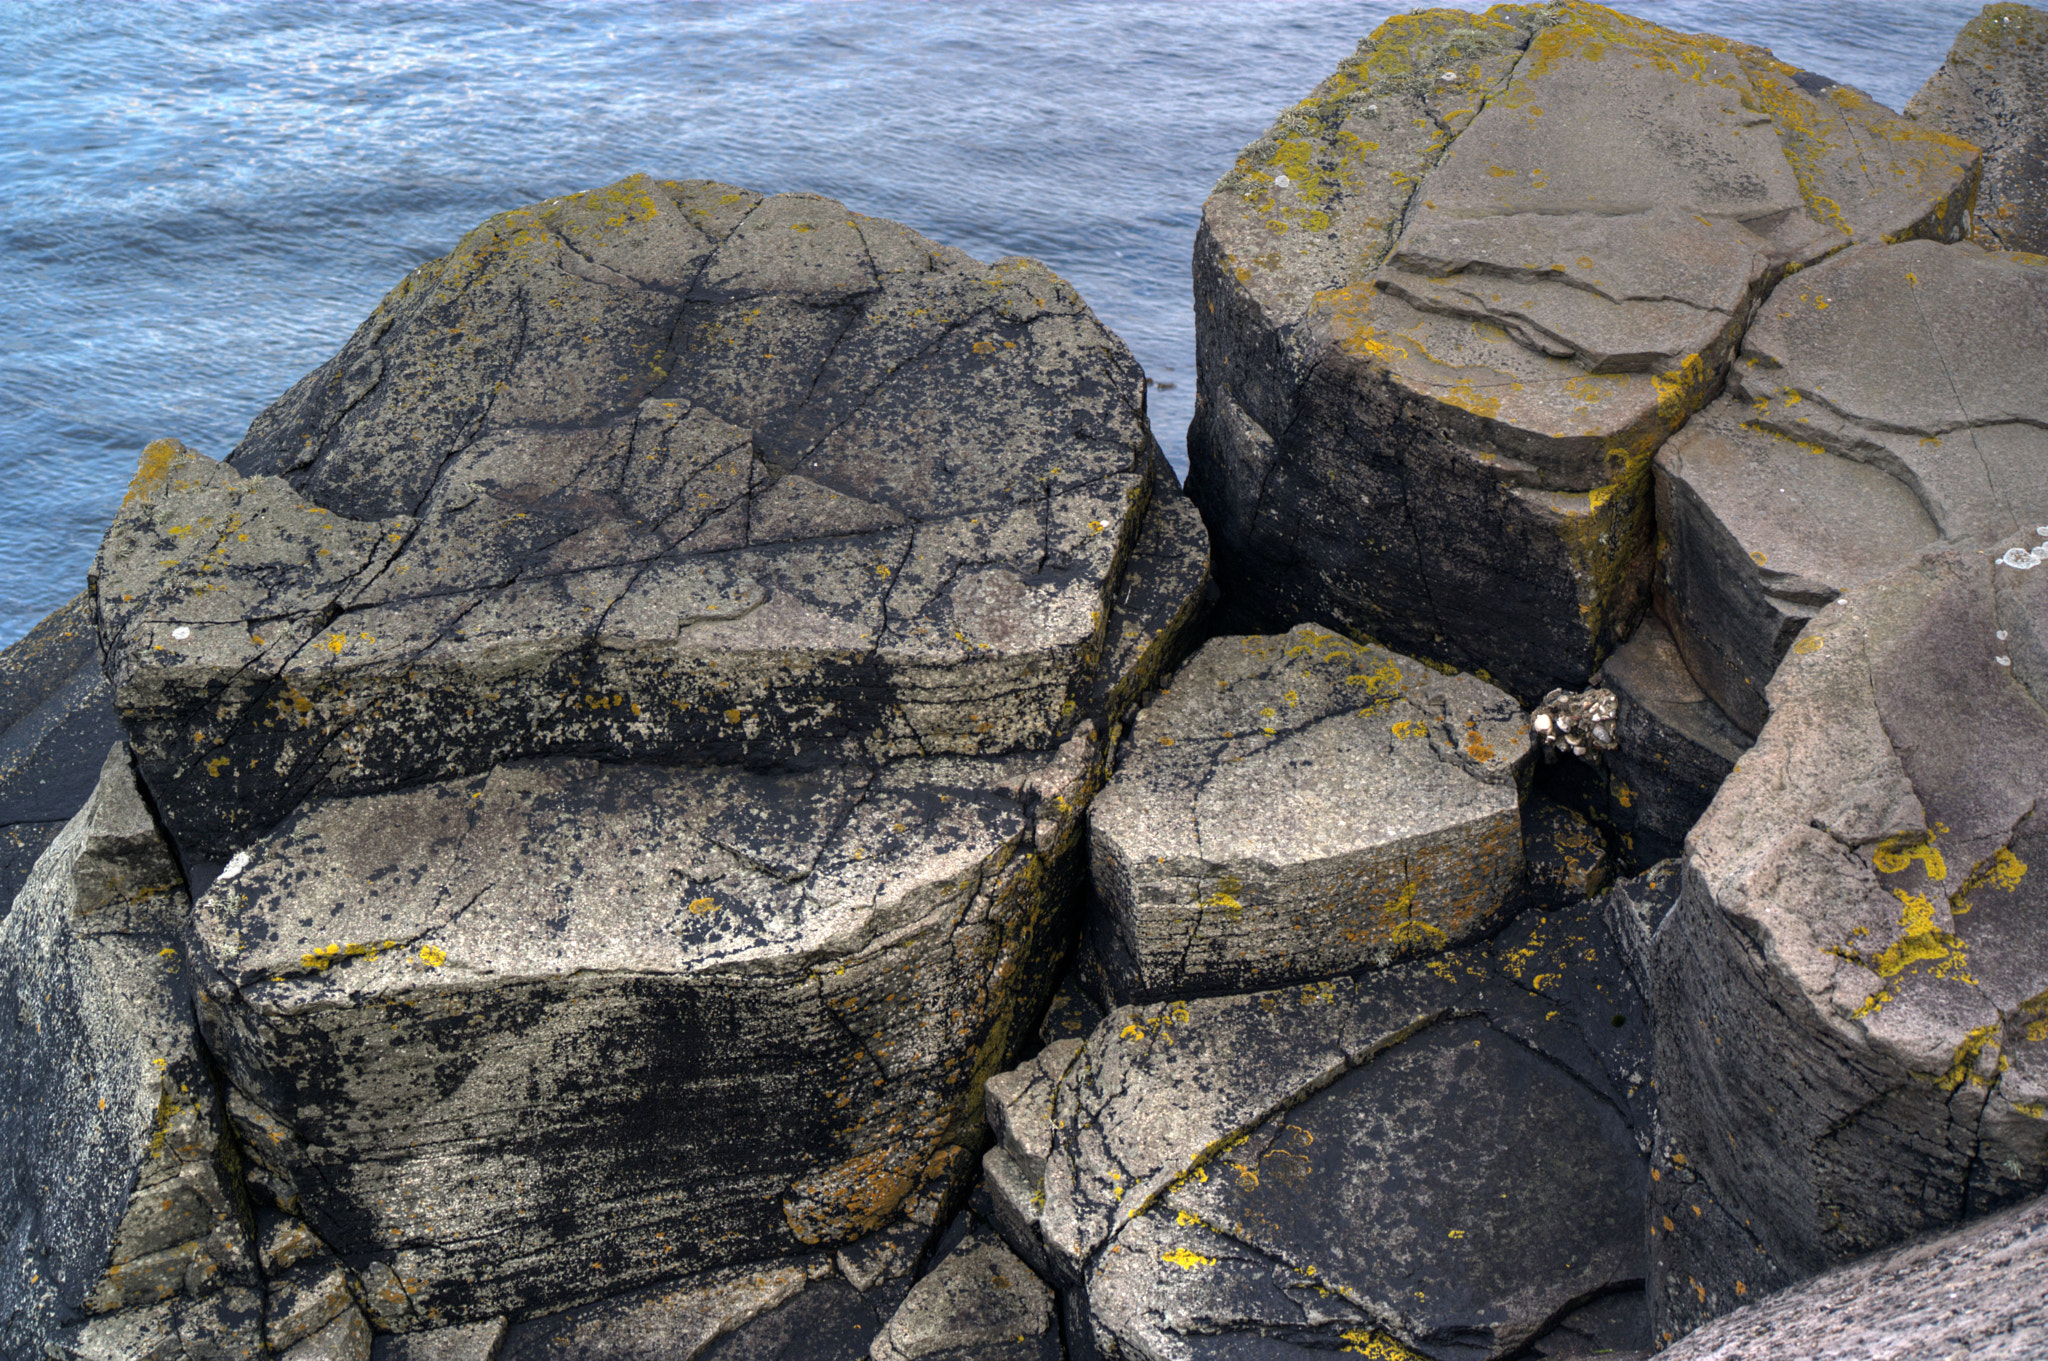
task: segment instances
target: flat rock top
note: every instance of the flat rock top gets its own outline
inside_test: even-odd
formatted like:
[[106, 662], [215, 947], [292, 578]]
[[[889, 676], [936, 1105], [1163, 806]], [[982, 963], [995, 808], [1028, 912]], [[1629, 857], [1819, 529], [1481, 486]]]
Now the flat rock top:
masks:
[[[212, 965], [258, 1009], [282, 1012], [409, 993], [495, 987], [586, 972], [649, 975], [728, 972], [803, 977], [820, 958], [841, 957], [939, 910], [964, 911], [988, 859], [1030, 833], [1026, 798], [1051, 769], [1044, 758], [952, 758], [788, 772], [624, 766], [561, 757], [496, 768], [486, 775], [403, 791], [313, 802], [226, 871], [194, 909], [196, 939]], [[1065, 770], [1079, 771], [1077, 745]]]
[[1064, 282], [1029, 260], [985, 264], [827, 199], [637, 177], [498, 216], [399, 284], [339, 354], [264, 413], [223, 467], [173, 445], [151, 446], [100, 558], [99, 593], [112, 677], [135, 694], [152, 671], [276, 674], [304, 687], [368, 669], [507, 669], [587, 643], [666, 656], [789, 652], [930, 667], [1034, 657], [1056, 673], [1077, 670], [1149, 489], [1140, 369]]
[[2038, 532], [2015, 541], [1999, 556], [1964, 547], [1931, 549], [1893, 573], [1855, 588], [1812, 620], [1771, 684], [1772, 717], [1689, 839], [1690, 869], [1834, 1028], [1907, 1070], [1954, 1088], [1967, 1081], [2036, 1119], [2048, 1105], [2048, 880], [2041, 872], [2048, 836], [2037, 810], [2048, 765], [2048, 678], [2038, 669], [2048, 616], [2035, 555]]
[[1130, 753], [1110, 786], [1091, 808], [1094, 826], [1137, 855], [1212, 862], [1241, 857], [1280, 866], [1408, 838], [1516, 804], [1515, 770], [1529, 751], [1528, 729], [1516, 700], [1474, 675], [1443, 673], [1387, 650], [1304, 624], [1283, 635], [1217, 638], [1204, 645], [1135, 724]]
[[1405, 16], [1378, 29], [1345, 66], [1244, 155], [1205, 208], [1205, 223], [1235, 263], [1239, 283], [1276, 322], [1310, 319], [1316, 352], [1330, 345], [1384, 371], [1513, 464], [1522, 479], [1552, 489], [1586, 491], [1617, 479], [1699, 403], [1730, 356], [1750, 303], [1788, 265], [1809, 264], [1856, 239], [1957, 229], [1974, 148], [1893, 115], [1856, 92], [1774, 61], [1765, 51], [1711, 37], [1680, 35], [1593, 5], [1571, 2], [1548, 7], [1497, 7], [1483, 16]]

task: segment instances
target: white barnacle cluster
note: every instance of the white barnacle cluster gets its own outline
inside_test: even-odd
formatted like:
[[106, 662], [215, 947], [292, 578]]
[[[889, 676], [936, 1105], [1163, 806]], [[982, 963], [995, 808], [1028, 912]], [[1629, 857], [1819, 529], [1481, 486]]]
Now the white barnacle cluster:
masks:
[[[2048, 561], [2048, 541], [2031, 550], [2015, 547], [2008, 550], [1997, 560], [2005, 565], [2022, 570], [2027, 570]], [[2048, 525], [2036, 527], [2036, 533], [2048, 540]]]
[[1602, 688], [1591, 688], [1577, 693], [1558, 688], [1548, 693], [1530, 715], [1530, 728], [1550, 751], [1567, 751], [1582, 759], [1589, 759], [1593, 750], [1613, 750], [1616, 746], [1615, 725], [1617, 701], [1613, 691]]

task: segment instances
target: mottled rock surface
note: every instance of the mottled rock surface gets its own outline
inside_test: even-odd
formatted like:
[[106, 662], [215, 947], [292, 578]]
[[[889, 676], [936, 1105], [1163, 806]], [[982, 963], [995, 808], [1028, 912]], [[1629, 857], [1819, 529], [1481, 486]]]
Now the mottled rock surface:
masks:
[[[1351, 1347], [1443, 1359], [1505, 1356], [1550, 1333], [1590, 1296], [1634, 1290], [1641, 1282], [1649, 1045], [1639, 1005], [1592, 903], [1557, 912], [1527, 912], [1494, 939], [1394, 968], [1277, 991], [1117, 1009], [1084, 1041], [1052, 1046], [1028, 1067], [990, 1082], [991, 1117], [1002, 1143], [987, 1156], [987, 1188], [1002, 1232], [1078, 1299], [1098, 1345], [1145, 1357], [1299, 1356]], [[1645, 1345], [1648, 1317], [1639, 1289], [1606, 1326], [1604, 1347]]]
[[2030, 535], [1985, 549], [1933, 548], [1892, 573], [1851, 589], [1809, 622], [1768, 691], [1772, 716], [1691, 836], [1682, 896], [1655, 932], [1660, 1135], [1653, 1199], [1654, 1292], [1660, 1331], [1675, 1335], [1768, 1289], [1930, 1229], [1944, 1228], [2048, 1188], [2048, 882], [2040, 868], [2048, 843], [2039, 808], [2048, 766], [2048, 686], [2021, 664], [2048, 631], [2048, 599]]
[[167, 441], [150, 447], [100, 555], [94, 581], [110, 680], [144, 774], [186, 859], [218, 866], [306, 799], [474, 774], [502, 761], [549, 755], [734, 762], [988, 754], [1058, 745], [1097, 681], [1106, 617], [1155, 483], [1139, 367], [1064, 282], [1033, 261], [980, 262], [826, 199], [638, 177], [496, 217], [396, 287], [339, 353], [264, 413], [224, 465]]
[[1721, 38], [1682, 36], [1592, 5], [1571, 3], [1395, 17], [1243, 155], [1206, 204], [1195, 255], [1200, 393], [1190, 436], [1190, 490], [1214, 533], [1227, 625], [1259, 631], [1311, 619], [1487, 675], [1530, 703], [1554, 686], [1577, 690], [1641, 611], [1652, 550], [1649, 457], [1715, 391], [1754, 308], [1784, 273], [1857, 241], [1959, 235], [1977, 156], [1973, 147], [1891, 114], [1858, 93]]
[[1747, 334], [1726, 394], [1663, 448], [1655, 461], [1660, 534], [1666, 542], [1658, 583], [1680, 652], [1702, 688], [1740, 727], [1754, 734], [1767, 717], [1763, 690], [1795, 635], [1834, 596], [1941, 539], [1989, 544], [2048, 519], [2048, 353], [2048, 261], [1916, 241], [1851, 249], [1778, 287]]
[[188, 904], [175, 866], [146, 808], [124, 747], [116, 746], [104, 759], [97, 788], [46, 851], [0, 930], [0, 994], [8, 998], [8, 1024], [0, 1027], [0, 1175], [9, 1191], [0, 1201], [0, 1353], [8, 1356], [145, 1354], [149, 1346], [211, 1347], [204, 1355], [253, 1356], [262, 1339], [256, 1266], [237, 1160], [191, 1018], [192, 970], [177, 929]]
[[1530, 750], [1522, 711], [1510, 696], [1472, 676], [1443, 674], [1408, 658], [1304, 624], [1285, 635], [1212, 638], [1133, 721], [1127, 754], [1091, 812], [1090, 853], [1101, 918], [1094, 923], [1114, 994], [1124, 999], [1251, 989], [1441, 949], [1492, 929], [1522, 869], [1518, 777]]
[[0, 654], [0, 917], [4, 917], [42, 852], [92, 792], [109, 745], [122, 736], [101, 669], [89, 598], [82, 594], [58, 609]]
[[882, 1328], [869, 1351], [871, 1361], [1061, 1361], [1063, 1353], [1052, 1293], [994, 1232], [980, 1228], [969, 1233], [913, 1287], [899, 1309]]
[[2048, 9], [2013, 3], [1991, 3], [1962, 29], [1945, 62], [1905, 107], [1907, 115], [1981, 147], [1986, 155], [1972, 223], [1972, 239], [2004, 249], [2048, 254]]
[[1764, 1361], [1768, 1358], [1798, 1357], [1805, 1361], [1903, 1361], [1921, 1357], [1968, 1358], [1972, 1361], [2032, 1361], [2048, 1352], [2048, 1202], [2037, 1200], [1950, 1233], [1878, 1254], [1761, 1301], [1704, 1326], [1659, 1354], [1668, 1361]]

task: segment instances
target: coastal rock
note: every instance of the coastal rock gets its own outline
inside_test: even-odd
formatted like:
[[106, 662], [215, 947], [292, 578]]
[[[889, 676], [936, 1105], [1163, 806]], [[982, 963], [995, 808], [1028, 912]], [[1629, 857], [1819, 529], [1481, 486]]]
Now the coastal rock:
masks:
[[1553, 688], [1578, 689], [1642, 610], [1652, 557], [1649, 460], [1661, 443], [1716, 392], [1754, 308], [1785, 273], [1862, 240], [1958, 236], [1978, 157], [1973, 147], [1891, 114], [1858, 93], [1724, 39], [1676, 34], [1600, 7], [1570, 1], [1551, 7], [1498, 6], [1481, 16], [1441, 10], [1393, 18], [1244, 154], [1207, 202], [1194, 256], [1201, 391], [1190, 435], [1190, 493], [1212, 528], [1227, 626], [1261, 630], [1310, 619], [1486, 675], [1530, 703]]
[[2013, 3], [1991, 3], [1962, 29], [1946, 60], [1906, 106], [1907, 115], [1978, 146], [1986, 152], [1975, 207], [1971, 238], [1998, 248], [2048, 255], [2048, 9]]
[[1388, 651], [1303, 625], [1282, 636], [1212, 638], [1133, 721], [1128, 752], [1091, 812], [1090, 855], [1101, 917], [1094, 923], [1113, 993], [1123, 999], [1250, 989], [1394, 960], [1469, 940], [1495, 926], [1523, 865], [1517, 781], [1530, 749], [1522, 711], [1509, 695], [1469, 675], [1447, 675]]
[[1822, 605], [1938, 540], [1993, 542], [2048, 519], [2048, 395], [2038, 377], [2048, 366], [2048, 261], [1916, 241], [1851, 249], [1778, 287], [1746, 336], [1725, 395], [1668, 444], [1655, 460], [1659, 530], [1666, 543], [1658, 583], [1665, 614], [1691, 675], [1736, 724], [1753, 735], [1765, 721], [1764, 689], [1792, 641]]
[[2038, 807], [2048, 766], [2048, 695], [2014, 663], [2043, 636], [2034, 534], [1992, 547], [1941, 546], [1848, 591], [1809, 622], [1769, 688], [1770, 720], [1691, 835], [1682, 893], [1655, 933], [1659, 1163], [1653, 1198], [1653, 1295], [1661, 1332], [1676, 1335], [1775, 1286], [2048, 1188], [2048, 885], [2039, 868], [2048, 846]]
[[178, 929], [188, 905], [175, 865], [144, 803], [124, 747], [106, 753], [93, 795], [46, 849], [0, 930], [0, 989], [9, 999], [11, 1024], [0, 1028], [0, 1071], [9, 1075], [0, 1110], [0, 1169], [11, 1192], [0, 1203], [6, 1267], [0, 1277], [0, 1355], [127, 1358], [181, 1345], [190, 1355], [254, 1356], [262, 1341], [255, 1259], [234, 1149], [191, 1018], [192, 972]]
[[872, 1361], [1060, 1361], [1064, 1355], [1051, 1292], [995, 1233], [978, 1229], [970, 1232], [912, 1288], [906, 1299], [876, 1337], [869, 1354]]
[[111, 692], [99, 670], [99, 653], [89, 597], [82, 594], [55, 611], [0, 654], [0, 917], [4, 917], [41, 853], [93, 792], [108, 746], [123, 736], [111, 702]]
[[831, 1263], [821, 1254], [807, 1258], [708, 1272], [677, 1284], [634, 1291], [584, 1307], [516, 1324], [506, 1331], [494, 1361], [634, 1361], [643, 1357], [698, 1357], [715, 1340], [804, 1296], [813, 1281], [830, 1283]]
[[1702, 1327], [1658, 1354], [1665, 1361], [1749, 1361], [1769, 1357], [1798, 1357], [1805, 1361], [1864, 1361], [1868, 1358], [1967, 1357], [1975, 1361], [2028, 1361], [2048, 1353], [2048, 1201], [2036, 1200], [1952, 1232], [1880, 1253], [1753, 1304]]
[[224, 465], [167, 440], [150, 447], [102, 549], [93, 580], [109, 677], [142, 772], [187, 862], [216, 869], [305, 800], [476, 775], [502, 762], [550, 756], [756, 764], [1049, 750], [1065, 739], [1099, 676], [1105, 619], [1156, 484], [1139, 367], [1064, 282], [1033, 261], [980, 262], [826, 199], [640, 177], [497, 216], [395, 288], [338, 354], [264, 413]]
[[1386, 970], [1261, 993], [1117, 1009], [1090, 1035], [989, 1084], [992, 1123], [1002, 1139], [985, 1164], [997, 1224], [1023, 1257], [1039, 1256], [1108, 1354], [1169, 1359], [1300, 1355], [1349, 1347], [1449, 1361], [1510, 1355], [1571, 1321], [1596, 1326], [1574, 1306], [1609, 1291], [1634, 1301], [1601, 1326], [1606, 1347], [1645, 1346], [1649, 1319], [1639, 1292], [1647, 1124], [1648, 1034], [1595, 903], [1523, 915], [1496, 938]]

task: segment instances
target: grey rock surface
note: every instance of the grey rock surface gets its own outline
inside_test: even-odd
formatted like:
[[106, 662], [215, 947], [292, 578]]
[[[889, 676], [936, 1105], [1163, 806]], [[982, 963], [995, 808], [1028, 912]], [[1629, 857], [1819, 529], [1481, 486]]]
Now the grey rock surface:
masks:
[[1684, 37], [1597, 6], [1497, 7], [1480, 16], [1438, 10], [1391, 19], [1245, 153], [1205, 206], [1195, 263], [1200, 391], [1190, 436], [1190, 490], [1214, 533], [1226, 626], [1254, 632], [1312, 619], [1490, 676], [1528, 703], [1555, 687], [1578, 689], [1641, 612], [1652, 554], [1649, 459], [1666, 437], [1715, 393], [1753, 309], [1783, 274], [1859, 240], [1958, 236], [1978, 158], [1974, 148], [1887, 112], [1858, 93], [1716, 37]]
[[1125, 999], [1247, 989], [1391, 961], [1472, 938], [1494, 927], [1522, 868], [1518, 777], [1530, 751], [1524, 716], [1512, 697], [1473, 676], [1444, 674], [1408, 658], [1304, 624], [1283, 635], [1212, 638], [1134, 718], [1127, 753], [1090, 813], [1090, 858], [1101, 917], [1094, 923], [1114, 995]]
[[372, 1361], [497, 1361], [507, 1329], [505, 1320], [501, 1318], [483, 1322], [404, 1334], [390, 1334], [373, 1337]]
[[2038, 378], [2048, 366], [2048, 263], [2026, 257], [1912, 241], [1853, 249], [1781, 284], [1757, 316], [1724, 396], [1668, 444], [1655, 460], [1660, 533], [1666, 541], [1658, 585], [1679, 650], [1702, 688], [1740, 727], [1754, 734], [1767, 716], [1763, 690], [1796, 634], [1834, 596], [1939, 540], [1991, 543], [2048, 519], [2048, 396]]
[[1594, 903], [1523, 914], [1495, 938], [1381, 971], [1260, 993], [1116, 1009], [1083, 1044], [1064, 1046], [989, 1084], [990, 1115], [1002, 1141], [988, 1154], [985, 1188], [1004, 1236], [1082, 1304], [1094, 1338], [1109, 1354], [1155, 1358], [1298, 1356], [1350, 1347], [1440, 1359], [1506, 1356], [1553, 1333], [1585, 1298], [1610, 1292], [1628, 1296], [1602, 1346], [1645, 1346], [1649, 1321], [1641, 1292], [1649, 1042], [1640, 1006]]
[[1805, 1361], [1902, 1361], [1923, 1357], [1967, 1358], [1971, 1361], [2029, 1361], [2048, 1353], [2048, 1203], [2038, 1199], [1954, 1231], [1874, 1255], [1757, 1302], [1702, 1327], [1658, 1354], [1669, 1361], [1757, 1361], [1796, 1356]]
[[2048, 711], [2013, 659], [2041, 636], [2034, 534], [1993, 546], [1931, 548], [1894, 572], [1851, 589], [1810, 621], [1768, 690], [1772, 717], [1690, 837], [1683, 892], [1654, 937], [1660, 1137], [1653, 1213], [1653, 1292], [1661, 1331], [1676, 1335], [1772, 1286], [2043, 1191], [2048, 1181], [2048, 963], [2039, 802], [2048, 765]]
[[48, 847], [0, 930], [0, 992], [9, 998], [11, 1024], [0, 1029], [0, 1171], [10, 1191], [0, 1202], [5, 1257], [0, 1279], [0, 1355], [145, 1355], [172, 1343], [240, 1356], [242, 1336], [261, 1344], [260, 1320], [239, 1299], [256, 1279], [256, 1263], [235, 1154], [190, 1013], [193, 969], [177, 929], [188, 905], [174, 862], [143, 801], [125, 749], [106, 751], [94, 794]]
[[165, 440], [149, 448], [96, 564], [94, 587], [111, 683], [146, 779], [188, 860], [220, 865], [307, 798], [477, 774], [502, 761], [550, 755], [756, 763], [829, 756], [983, 755], [1059, 744], [1098, 680], [1107, 614], [1153, 493], [1156, 456], [1144, 419], [1141, 370], [1066, 284], [1034, 261], [983, 263], [826, 199], [637, 177], [498, 216], [401, 282], [337, 355], [264, 413], [224, 465]]
[[1905, 107], [1907, 115], [1980, 147], [1986, 155], [1974, 209], [1972, 239], [2004, 249], [2048, 254], [2048, 9], [2013, 3], [1990, 3], [1962, 29], [1944, 64]]
[[1063, 1352], [1052, 1292], [992, 1231], [974, 1229], [912, 1287], [906, 1299], [875, 1338], [869, 1354], [872, 1361], [1061, 1361]]
[[718, 1337], [694, 1361], [865, 1361], [882, 1322], [887, 1318], [894, 1297], [884, 1291], [859, 1292], [845, 1280], [829, 1279], [813, 1282], [791, 1300]]
[[656, 1357], [696, 1358], [716, 1339], [802, 1296], [811, 1282], [831, 1279], [831, 1265], [823, 1255], [703, 1273], [673, 1284], [628, 1293], [562, 1313], [513, 1324], [505, 1335], [495, 1361], [632, 1361]]
[[0, 918], [5, 915], [41, 853], [91, 794], [109, 744], [123, 736], [111, 702], [111, 692], [99, 670], [99, 651], [88, 596], [81, 594], [36, 625], [22, 639], [0, 652]]

